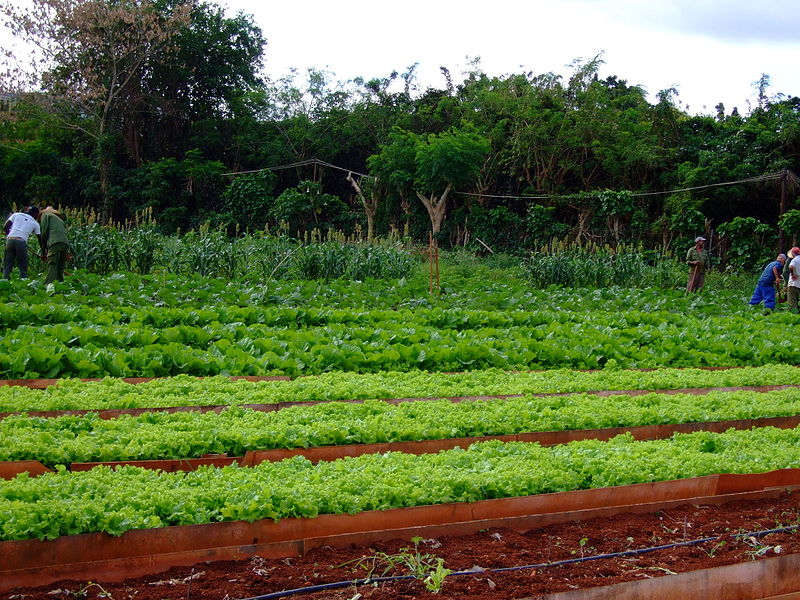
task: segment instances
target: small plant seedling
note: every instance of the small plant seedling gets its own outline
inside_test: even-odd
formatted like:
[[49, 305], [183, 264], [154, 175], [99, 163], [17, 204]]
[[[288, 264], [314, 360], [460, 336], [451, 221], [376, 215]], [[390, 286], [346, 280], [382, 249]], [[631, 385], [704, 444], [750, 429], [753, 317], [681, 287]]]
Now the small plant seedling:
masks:
[[726, 545], [726, 541], [722, 540], [715, 544], [709, 549], [702, 548], [706, 554], [710, 558], [714, 558], [717, 552]]
[[744, 553], [752, 560], [756, 560], [757, 558], [765, 556], [771, 549], [776, 553], [780, 553], [782, 549], [780, 546], [773, 546], [765, 544], [754, 536], [750, 536], [743, 538], [743, 539], [746, 544], [752, 548]]
[[571, 551], [571, 554], [575, 554], [579, 551], [582, 558], [583, 558], [585, 554], [584, 549], [589, 539], [588, 537], [584, 537], [579, 540], [578, 544], [579, 546], [578, 551], [574, 550]]
[[89, 581], [86, 586], [76, 591], [71, 593], [74, 598], [79, 599], [88, 598], [89, 591], [97, 587], [97, 597], [105, 599], [113, 600], [113, 596], [99, 584], [94, 582]]
[[363, 569], [367, 571], [365, 578], [368, 581], [376, 578], [385, 576], [396, 568], [405, 568], [411, 576], [423, 582], [428, 590], [437, 594], [441, 589], [444, 579], [453, 571], [444, 566], [444, 559], [429, 553], [421, 553], [419, 546], [424, 540], [420, 537], [412, 537], [413, 548], [403, 546], [397, 554], [390, 554], [379, 552], [372, 556], [366, 557], [340, 565], [341, 567], [355, 561], [354, 570]]

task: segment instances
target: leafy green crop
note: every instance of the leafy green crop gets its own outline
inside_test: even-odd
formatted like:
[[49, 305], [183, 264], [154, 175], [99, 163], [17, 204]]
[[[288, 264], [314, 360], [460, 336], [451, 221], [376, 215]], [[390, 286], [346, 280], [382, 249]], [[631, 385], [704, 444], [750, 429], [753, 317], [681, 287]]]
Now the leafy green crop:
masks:
[[102, 467], [85, 472], [61, 471], [32, 478], [24, 474], [0, 483], [0, 539], [53, 539], [59, 536], [100, 530], [117, 536], [130, 529], [236, 520], [276, 519], [346, 513], [452, 502], [471, 502], [487, 499], [684, 478], [724, 472], [759, 472], [796, 466], [800, 460], [800, 430], [765, 429], [677, 435], [667, 440], [636, 442], [629, 436], [619, 436], [608, 442], [584, 441], [545, 449], [535, 444], [488, 442], [431, 455], [377, 454], [314, 464], [300, 457], [253, 467], [202, 468], [194, 472], [170, 473], [127, 467], [114, 470]]
[[124, 416], [111, 420], [99, 419], [95, 413], [47, 419], [38, 417], [14, 416], [0, 421], [0, 460], [38, 460], [49, 466], [74, 462], [192, 458], [213, 452], [239, 456], [248, 450], [391, 442], [511, 434], [539, 431], [587, 429], [742, 419], [800, 414], [800, 388], [763, 393], [745, 392], [713, 392], [707, 395], [675, 394], [649, 394], [638, 396], [596, 396], [587, 394], [454, 402], [446, 400], [419, 401], [396, 404], [373, 400], [362, 403], [331, 402], [308, 406], [294, 406], [274, 412], [261, 412], [235, 407], [216, 413], [147, 413], [138, 417]]
[[[664, 312], [569, 313], [553, 311], [470, 311], [434, 309], [427, 311], [291, 311], [296, 323], [286, 325], [283, 308], [263, 312], [263, 323], [223, 322], [215, 321], [202, 325], [153, 325], [138, 320], [128, 323], [60, 323], [39, 326], [23, 325], [8, 330], [0, 342], [0, 378], [131, 376], [161, 376], [181, 374], [284, 375], [316, 374], [331, 371], [373, 372], [395, 370], [458, 371], [488, 369], [546, 369], [557, 368], [594, 369], [608, 366], [648, 368], [662, 366], [735, 366], [793, 362], [800, 349], [791, 338], [776, 338], [768, 328], [752, 328], [752, 319], [731, 315], [701, 318]], [[153, 320], [164, 313], [152, 308]]]
[[44, 390], [19, 387], [0, 387], [0, 413], [42, 410], [94, 410], [124, 408], [156, 408], [173, 406], [263, 404], [295, 402], [403, 398], [586, 392], [606, 390], [658, 390], [706, 387], [753, 386], [768, 382], [772, 385], [796, 385], [800, 380], [800, 368], [783, 365], [760, 366], [718, 370], [664, 368], [652, 371], [615, 370], [579, 371], [560, 369], [545, 371], [510, 372], [493, 369], [451, 373], [434, 373], [422, 371], [397, 372], [393, 371], [365, 374], [336, 372], [286, 381], [253, 382], [219, 377], [200, 379], [183, 375], [132, 385], [110, 377], [96, 382], [66, 379]]

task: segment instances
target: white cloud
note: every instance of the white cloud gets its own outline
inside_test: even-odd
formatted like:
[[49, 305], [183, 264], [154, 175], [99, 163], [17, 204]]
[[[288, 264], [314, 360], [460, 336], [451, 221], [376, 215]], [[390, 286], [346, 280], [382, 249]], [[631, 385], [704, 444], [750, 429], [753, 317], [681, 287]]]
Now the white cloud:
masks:
[[[730, 111], [735, 105], [744, 113], [755, 95], [752, 84], [764, 73], [771, 76], [770, 94], [800, 95], [800, 70], [796, 65], [800, 53], [800, 16], [795, 0], [764, 0], [746, 3], [717, 0], [515, 0], [407, 0], [401, 4], [371, 0], [306, 0], [299, 2], [268, 0], [217, 0], [232, 13], [241, 10], [252, 15], [268, 40], [265, 65], [270, 76], [279, 77], [293, 67], [303, 70], [309, 67], [331, 70], [338, 79], [384, 77], [418, 63], [418, 80], [424, 86], [444, 87], [440, 66], [448, 67], [457, 82], [467, 67], [467, 57], [481, 57], [480, 67], [491, 76], [522, 72], [569, 74], [568, 64], [577, 58], [587, 59], [603, 52], [602, 77], [614, 75], [647, 89], [653, 102], [658, 91], [675, 86], [691, 112], [711, 112], [719, 101]], [[9, 36], [0, 30], [0, 46], [8, 47]]]
[[677, 85], [682, 100], [692, 112], [711, 112], [718, 101], [746, 112], [746, 101], [754, 97], [753, 83], [765, 72], [772, 77], [771, 93], [800, 94], [800, 72], [793, 64], [800, 48], [794, 33], [800, 19], [787, 0], [770, 0], [736, 5], [718, 0], [680, 0], [645, 2], [638, 0], [534, 0], [523, 3], [513, 0], [476, 1], [430, 0], [408, 0], [401, 4], [360, 0], [341, 0], [337, 3], [319, 0], [294, 3], [227, 0], [227, 6], [253, 14], [269, 42], [265, 61], [270, 75], [284, 74], [289, 67], [329, 69], [340, 79], [386, 76], [393, 70], [401, 71], [419, 62], [418, 76], [423, 86], [444, 86], [439, 66], [448, 67], [456, 78], [467, 68], [466, 56], [481, 57], [481, 68], [492, 76], [524, 71], [568, 73], [567, 65], [577, 58], [587, 59], [603, 52], [605, 63], [600, 76], [616, 75], [648, 90], [652, 101], [658, 91]]

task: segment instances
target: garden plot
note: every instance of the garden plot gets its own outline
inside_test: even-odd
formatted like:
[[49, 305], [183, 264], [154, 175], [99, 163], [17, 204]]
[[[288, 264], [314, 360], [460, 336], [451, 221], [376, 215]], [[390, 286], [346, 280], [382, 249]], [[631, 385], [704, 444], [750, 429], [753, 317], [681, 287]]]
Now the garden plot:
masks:
[[[517, 532], [631, 510], [650, 515], [687, 503], [709, 506], [746, 499], [783, 503], [782, 490], [800, 484], [797, 430], [788, 422], [775, 429], [768, 420], [797, 417], [798, 369], [779, 364], [798, 354], [792, 342], [759, 335], [752, 316], [710, 300], [683, 297], [631, 299], [626, 306], [598, 294], [600, 309], [565, 311], [540, 294], [496, 291], [452, 309], [435, 299], [416, 305], [395, 288], [363, 299], [357, 310], [316, 287], [331, 306], [320, 306], [312, 290], [295, 289], [298, 306], [277, 303], [261, 292], [200, 284], [195, 296], [141, 279], [134, 295], [117, 280], [118, 290], [83, 305], [77, 287], [54, 302], [32, 285], [0, 313], [7, 334], [0, 349], [0, 370], [9, 377], [197, 374], [292, 375], [291, 381], [254, 382], [180, 376], [131, 386], [116, 379], [85, 383], [70, 379], [45, 390], [0, 387], [0, 410], [7, 414], [40, 411], [91, 411], [72, 415], [6, 414], [0, 422], [8, 460], [41, 460], [56, 472], [0, 482], [0, 509], [6, 582], [79, 578], [85, 583], [61, 588], [78, 591], [99, 575], [114, 580], [182, 564], [191, 570], [147, 581], [148, 587], [199, 585], [185, 595], [200, 594], [204, 560], [263, 554], [282, 558], [313, 553], [313, 538], [338, 549], [342, 542], [380, 544], [384, 555], [401, 554], [419, 532], [426, 539], [488, 530], [516, 541]], [[68, 471], [61, 466], [83, 461], [153, 458], [183, 461], [210, 454], [244, 458], [241, 464], [179, 472], [126, 467]], [[528, 434], [627, 430], [688, 425], [699, 431], [639, 442], [632, 434], [551, 445], [521, 441]], [[307, 452], [330, 447], [369, 449], [365, 455], [321, 461], [300, 455], [274, 463], [253, 458], [261, 452]], [[238, 597], [284, 589], [290, 576], [304, 582], [309, 575], [277, 572], [269, 587], [230, 592]], [[593, 532], [568, 542], [570, 556], [600, 552]], [[444, 442], [452, 446], [413, 453], [375, 444]], [[500, 585], [490, 576], [470, 574], [483, 598]], [[400, 583], [406, 594], [422, 598], [425, 578]], [[532, 596], [538, 588], [515, 588], [502, 598]], [[397, 592], [370, 587], [347, 596]], [[93, 412], [147, 409], [131, 416]], [[26, 557], [51, 559], [41, 564], [12, 562]], [[703, 429], [725, 430], [735, 420], [743, 429], [717, 433]], [[352, 304], [356, 294], [352, 287], [339, 295]], [[762, 546], [792, 548], [782, 538]], [[83, 590], [90, 596], [105, 593], [96, 585]], [[673, 367], [743, 367], [711, 370]], [[208, 580], [221, 584], [210, 565]], [[402, 525], [392, 526], [394, 515], [403, 515]], [[620, 367], [647, 367], [654, 371], [625, 370]], [[755, 386], [749, 390], [712, 389]], [[501, 564], [488, 556], [479, 562]]]
[[[356, 597], [378, 600], [458, 598], [468, 600], [508, 600], [526, 598], [546, 598], [550, 594], [630, 582], [666, 585], [665, 577], [728, 566], [764, 568], [760, 561], [785, 560], [800, 554], [800, 536], [791, 529], [757, 536], [752, 533], [796, 526], [800, 515], [800, 495], [790, 493], [768, 500], [749, 500], [719, 504], [692, 504], [638, 514], [630, 512], [598, 519], [576, 520], [521, 532], [493, 527], [470, 535], [444, 535], [433, 537], [375, 542], [343, 548], [322, 547], [291, 558], [265, 558], [257, 556], [237, 561], [201, 562], [193, 566], [177, 567], [148, 576], [98, 584], [65, 579], [47, 586], [19, 589], [0, 597], [39, 600], [73, 597], [160, 600], [166, 597], [225, 598], [281, 597], [280, 592], [318, 586], [321, 590], [282, 596], [307, 600], [351, 600]], [[714, 597], [714, 591], [690, 585], [668, 588], [687, 600]], [[762, 597], [781, 577], [762, 583], [752, 576], [760, 596], [752, 588], [738, 590], [738, 599]], [[461, 574], [435, 578], [440, 559], [444, 569]], [[398, 577], [397, 581], [363, 582], [369, 576]], [[731, 587], [735, 578], [726, 571], [725, 585]]]

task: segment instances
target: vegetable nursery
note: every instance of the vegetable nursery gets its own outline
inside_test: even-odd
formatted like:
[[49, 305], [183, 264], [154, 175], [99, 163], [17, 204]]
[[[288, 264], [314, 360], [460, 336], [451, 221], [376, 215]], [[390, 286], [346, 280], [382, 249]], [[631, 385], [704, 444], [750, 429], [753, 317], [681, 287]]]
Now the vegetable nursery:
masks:
[[[733, 508], [741, 501], [785, 502], [784, 523], [800, 522], [800, 510], [779, 491], [799, 484], [800, 371], [793, 361], [799, 346], [789, 337], [776, 339], [768, 327], [790, 327], [793, 314], [756, 315], [730, 291], [692, 297], [678, 290], [536, 290], [509, 276], [489, 282], [467, 277], [446, 294], [430, 294], [421, 279], [310, 282], [274, 280], [267, 285], [165, 275], [98, 276], [82, 272], [55, 286], [2, 283], [0, 369], [8, 384], [0, 387], [0, 518], [0, 555], [5, 556], [4, 590], [70, 578], [107, 586], [168, 568], [201, 570], [203, 560], [273, 560], [314, 555], [315, 548], [446, 535], [478, 536], [499, 526], [497, 536], [562, 525], [586, 512], [608, 521], [627, 511], [657, 513], [694, 501]], [[456, 586], [457, 559], [440, 557], [432, 547], [418, 584], [429, 595]], [[575, 546], [582, 558], [601, 557], [596, 546], [585, 541]], [[282, 593], [265, 581], [239, 596]], [[161, 532], [177, 540], [171, 553], [155, 537]], [[596, 540], [588, 527], [581, 540]]]

